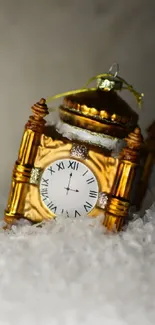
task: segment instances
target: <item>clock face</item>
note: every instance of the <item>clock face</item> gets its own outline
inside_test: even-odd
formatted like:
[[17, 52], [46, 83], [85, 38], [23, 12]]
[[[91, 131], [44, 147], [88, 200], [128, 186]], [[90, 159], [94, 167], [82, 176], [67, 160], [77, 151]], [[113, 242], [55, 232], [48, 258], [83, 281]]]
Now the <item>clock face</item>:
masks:
[[43, 204], [55, 215], [62, 215], [70, 217], [79, 217], [87, 214], [93, 209], [96, 204], [98, 197], [98, 183], [95, 176], [91, 170], [84, 164], [74, 159], [62, 159], [54, 162], [47, 167], [44, 171], [41, 178], [40, 185], [40, 193]]

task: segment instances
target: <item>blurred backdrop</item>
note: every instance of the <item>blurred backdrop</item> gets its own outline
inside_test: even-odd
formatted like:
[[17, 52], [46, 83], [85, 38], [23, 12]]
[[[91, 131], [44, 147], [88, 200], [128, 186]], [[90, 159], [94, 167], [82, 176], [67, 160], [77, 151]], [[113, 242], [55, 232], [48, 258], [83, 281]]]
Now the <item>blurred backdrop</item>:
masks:
[[[30, 113], [30, 106], [42, 97], [47, 97], [53, 94], [82, 86], [92, 76], [98, 73], [106, 72], [114, 61], [118, 62], [120, 66], [120, 74], [139, 91], [145, 93], [143, 108], [140, 112], [140, 125], [145, 136], [145, 130], [155, 117], [154, 102], [155, 66], [154, 62], [155, 54], [155, 0], [149, 0], [63, 0], [0, 0], [0, 76], [1, 98], [0, 139], [1, 150], [0, 155], [0, 195], [5, 199], [8, 194], [13, 164], [16, 159], [24, 127]], [[138, 110], [135, 103], [130, 95], [126, 93], [125, 97], [133, 107]]]

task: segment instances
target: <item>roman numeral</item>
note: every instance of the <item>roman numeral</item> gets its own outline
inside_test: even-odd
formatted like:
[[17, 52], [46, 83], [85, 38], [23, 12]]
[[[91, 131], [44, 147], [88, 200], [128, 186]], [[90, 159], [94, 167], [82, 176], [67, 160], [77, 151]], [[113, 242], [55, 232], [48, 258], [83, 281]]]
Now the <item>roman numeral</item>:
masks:
[[42, 185], [48, 187], [48, 185], [49, 179], [46, 179], [42, 178]]
[[86, 201], [85, 205], [84, 206], [84, 207], [87, 213], [90, 209], [91, 207], [92, 209], [92, 205], [88, 202]]
[[46, 188], [42, 188], [40, 191], [41, 194], [43, 198], [43, 200], [44, 202], [47, 198], [48, 200], [48, 193], [47, 186]]
[[51, 176], [54, 172], [55, 174], [55, 172], [52, 167], [51, 165], [48, 169], [51, 173]]
[[66, 213], [66, 214], [69, 219], [69, 214], [67, 210]]
[[63, 161], [61, 162], [56, 164], [58, 168], [58, 171], [62, 169], [62, 170], [66, 168], [65, 167]]
[[88, 172], [88, 170], [86, 170], [84, 174], [81, 176], [85, 176]]
[[57, 208], [52, 202], [52, 201], [48, 203], [47, 206], [52, 212], [53, 210], [55, 214], [57, 209]]
[[69, 161], [69, 165], [68, 168], [70, 168], [74, 170], [78, 170], [79, 164], [78, 162], [74, 161]]
[[95, 179], [92, 177], [86, 180], [87, 184], [91, 184], [91, 183], [95, 182]]
[[96, 191], [90, 190], [89, 195], [90, 198], [97, 198], [98, 194]]
[[81, 216], [81, 214], [76, 210], [75, 209], [75, 213], [74, 217], [76, 218], [77, 216]]
[[66, 213], [66, 216], [69, 217], [69, 214], [67, 210], [62, 209], [61, 211], [61, 215], [62, 214]]

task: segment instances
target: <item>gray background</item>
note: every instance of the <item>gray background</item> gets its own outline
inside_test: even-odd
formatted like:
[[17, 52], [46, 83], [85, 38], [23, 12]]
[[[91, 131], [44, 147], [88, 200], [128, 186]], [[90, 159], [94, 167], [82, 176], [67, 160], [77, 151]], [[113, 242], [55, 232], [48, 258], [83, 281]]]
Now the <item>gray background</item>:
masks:
[[[0, 140], [0, 150], [1, 157], [0, 161], [1, 197], [6, 198], [8, 193], [13, 164], [16, 159], [24, 126], [30, 113], [30, 106], [42, 97], [47, 97], [53, 94], [82, 86], [88, 78], [98, 73], [106, 72], [111, 64], [116, 60], [120, 65], [120, 75], [135, 86], [137, 90], [145, 92], [145, 99], [143, 109], [140, 113], [140, 122], [143, 132], [149, 124], [155, 117], [154, 105], [155, 55], [155, 0], [113, 0], [109, 1], [101, 0], [0, 0], [0, 76], [1, 98]], [[132, 97], [125, 94], [125, 98], [136, 107]]]

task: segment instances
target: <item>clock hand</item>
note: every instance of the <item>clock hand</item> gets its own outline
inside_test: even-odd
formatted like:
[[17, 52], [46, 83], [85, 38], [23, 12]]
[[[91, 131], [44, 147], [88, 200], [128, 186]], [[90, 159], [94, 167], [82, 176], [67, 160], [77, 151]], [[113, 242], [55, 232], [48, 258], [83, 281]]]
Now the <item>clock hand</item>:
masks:
[[66, 189], [66, 187], [64, 188], [68, 191], [79, 192], [79, 190], [77, 189], [75, 190], [67, 187]]
[[68, 195], [68, 191], [70, 190], [70, 186], [72, 175], [72, 173], [70, 173], [69, 178], [68, 186], [64, 188], [67, 190], [66, 195]]

